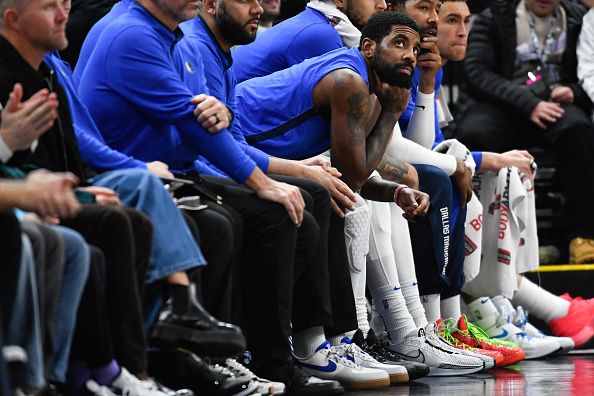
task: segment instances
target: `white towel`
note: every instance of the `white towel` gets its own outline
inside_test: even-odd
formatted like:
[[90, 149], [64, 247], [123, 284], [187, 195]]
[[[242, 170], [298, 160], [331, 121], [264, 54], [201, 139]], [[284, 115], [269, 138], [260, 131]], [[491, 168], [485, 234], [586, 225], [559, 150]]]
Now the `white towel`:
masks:
[[354, 48], [359, 46], [361, 37], [361, 32], [354, 26], [346, 15], [338, 9], [333, 2], [326, 2], [318, 0], [312, 0], [308, 2], [307, 7], [311, 8], [325, 15], [334, 26], [335, 29], [340, 35], [344, 45], [349, 48]]
[[500, 169], [499, 173], [489, 172], [479, 173], [475, 178], [475, 190], [484, 208], [482, 220], [482, 256], [480, 274], [473, 280], [465, 284], [463, 291], [475, 296], [491, 296], [502, 295], [511, 299], [517, 288], [517, 274], [538, 268], [538, 240], [536, 230], [536, 221], [534, 205], [534, 194], [532, 181], [524, 175], [515, 167]]

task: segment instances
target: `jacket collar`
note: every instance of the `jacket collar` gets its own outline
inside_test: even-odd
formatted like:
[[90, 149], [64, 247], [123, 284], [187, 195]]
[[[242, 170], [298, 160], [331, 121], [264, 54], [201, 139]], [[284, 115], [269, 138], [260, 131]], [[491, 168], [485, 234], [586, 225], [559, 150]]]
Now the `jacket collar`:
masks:
[[200, 15], [191, 22], [195, 25], [195, 29], [197, 33], [205, 37], [208, 37], [216, 51], [220, 59], [225, 71], [229, 69], [233, 64], [233, 59], [231, 55], [231, 51], [224, 51], [220, 45], [214, 34], [204, 19]]

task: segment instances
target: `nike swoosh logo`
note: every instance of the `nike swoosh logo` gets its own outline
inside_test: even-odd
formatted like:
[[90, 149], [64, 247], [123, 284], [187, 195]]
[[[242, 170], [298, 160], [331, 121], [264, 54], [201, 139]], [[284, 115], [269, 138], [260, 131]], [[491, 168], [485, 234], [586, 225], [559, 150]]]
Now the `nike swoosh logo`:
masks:
[[301, 366], [307, 368], [319, 371], [330, 373], [336, 371], [337, 367], [337, 365], [333, 362], [328, 360], [328, 364], [326, 366], [322, 366], [303, 363], [300, 363]]
[[425, 362], [425, 357], [422, 351], [419, 348], [417, 356], [412, 356], [401, 353], [397, 353], [397, 354], [406, 359], [410, 360], [417, 361], [416, 359], [422, 358], [421, 364]]
[[417, 282], [413, 282], [412, 285], [412, 286], [416, 286], [417, 284]]
[[509, 333], [504, 329], [503, 328], [503, 333], [500, 334], [492, 337], [493, 338], [502, 338], [506, 337]]
[[483, 304], [484, 304], [488, 302], [489, 301], [488, 297], [487, 299], [484, 299], [480, 301], [482, 305]]
[[424, 111], [425, 110], [425, 106], [420, 105], [416, 105], [415, 103], [415, 107], [419, 108]]
[[401, 287], [397, 287], [399, 288], [394, 288], [394, 291], [397, 291], [401, 289]]

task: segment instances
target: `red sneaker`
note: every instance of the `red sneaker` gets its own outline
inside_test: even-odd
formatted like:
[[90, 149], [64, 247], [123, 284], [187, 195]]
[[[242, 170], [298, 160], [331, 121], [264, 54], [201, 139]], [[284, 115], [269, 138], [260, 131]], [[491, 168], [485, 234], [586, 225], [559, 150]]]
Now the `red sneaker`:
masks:
[[497, 367], [505, 367], [516, 363], [524, 359], [525, 355], [525, 351], [518, 347], [514, 347], [506, 345], [491, 339], [488, 336], [482, 329], [468, 322], [465, 315], [462, 315], [458, 321], [456, 331], [452, 332], [452, 336], [467, 345], [484, 350], [498, 352], [502, 357], [501, 361], [497, 363]]
[[592, 299], [586, 300], [579, 297], [573, 298], [566, 293], [560, 297], [570, 302], [568, 313], [565, 316], [549, 321], [548, 325], [552, 333], [556, 336], [562, 336], [571, 337], [575, 343], [575, 347], [578, 348], [586, 343], [594, 337], [594, 302]]

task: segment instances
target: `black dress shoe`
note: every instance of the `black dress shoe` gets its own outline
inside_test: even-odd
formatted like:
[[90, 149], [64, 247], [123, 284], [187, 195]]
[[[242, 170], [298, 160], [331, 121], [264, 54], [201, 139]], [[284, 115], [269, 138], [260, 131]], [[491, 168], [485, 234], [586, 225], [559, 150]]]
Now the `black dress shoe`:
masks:
[[249, 379], [240, 379], [229, 375], [218, 369], [212, 367], [195, 354], [191, 352], [178, 349], [176, 350], [164, 350], [148, 351], [148, 372], [166, 386], [172, 388], [185, 388], [193, 391], [196, 396], [228, 396], [240, 394], [247, 395], [251, 394], [253, 390], [257, 389], [257, 385]]
[[286, 386], [284, 396], [328, 396], [341, 395], [344, 393], [344, 389], [338, 381], [322, 379], [308, 375], [300, 368], [294, 364], [292, 356], [285, 362], [277, 362], [273, 365], [271, 362], [261, 363], [254, 363], [252, 367], [253, 371], [260, 377], [273, 381], [283, 382]]
[[202, 356], [208, 356], [214, 358], [225, 358], [235, 356], [244, 352], [246, 347], [246, 340], [241, 330], [238, 326], [220, 321], [208, 313], [197, 300], [195, 287], [192, 283], [189, 287], [176, 286], [177, 290], [161, 312], [159, 320], [154, 327], [150, 335], [150, 341], [153, 345], [166, 348], [184, 348]]
[[409, 376], [409, 380], [415, 380], [427, 376], [429, 373], [429, 367], [422, 363], [408, 361], [401, 358], [399, 356], [388, 349], [387, 341], [377, 337], [372, 329], [370, 329], [367, 338], [363, 340], [362, 335], [359, 337], [354, 336], [352, 341], [378, 361], [384, 363], [394, 362], [405, 367]]

